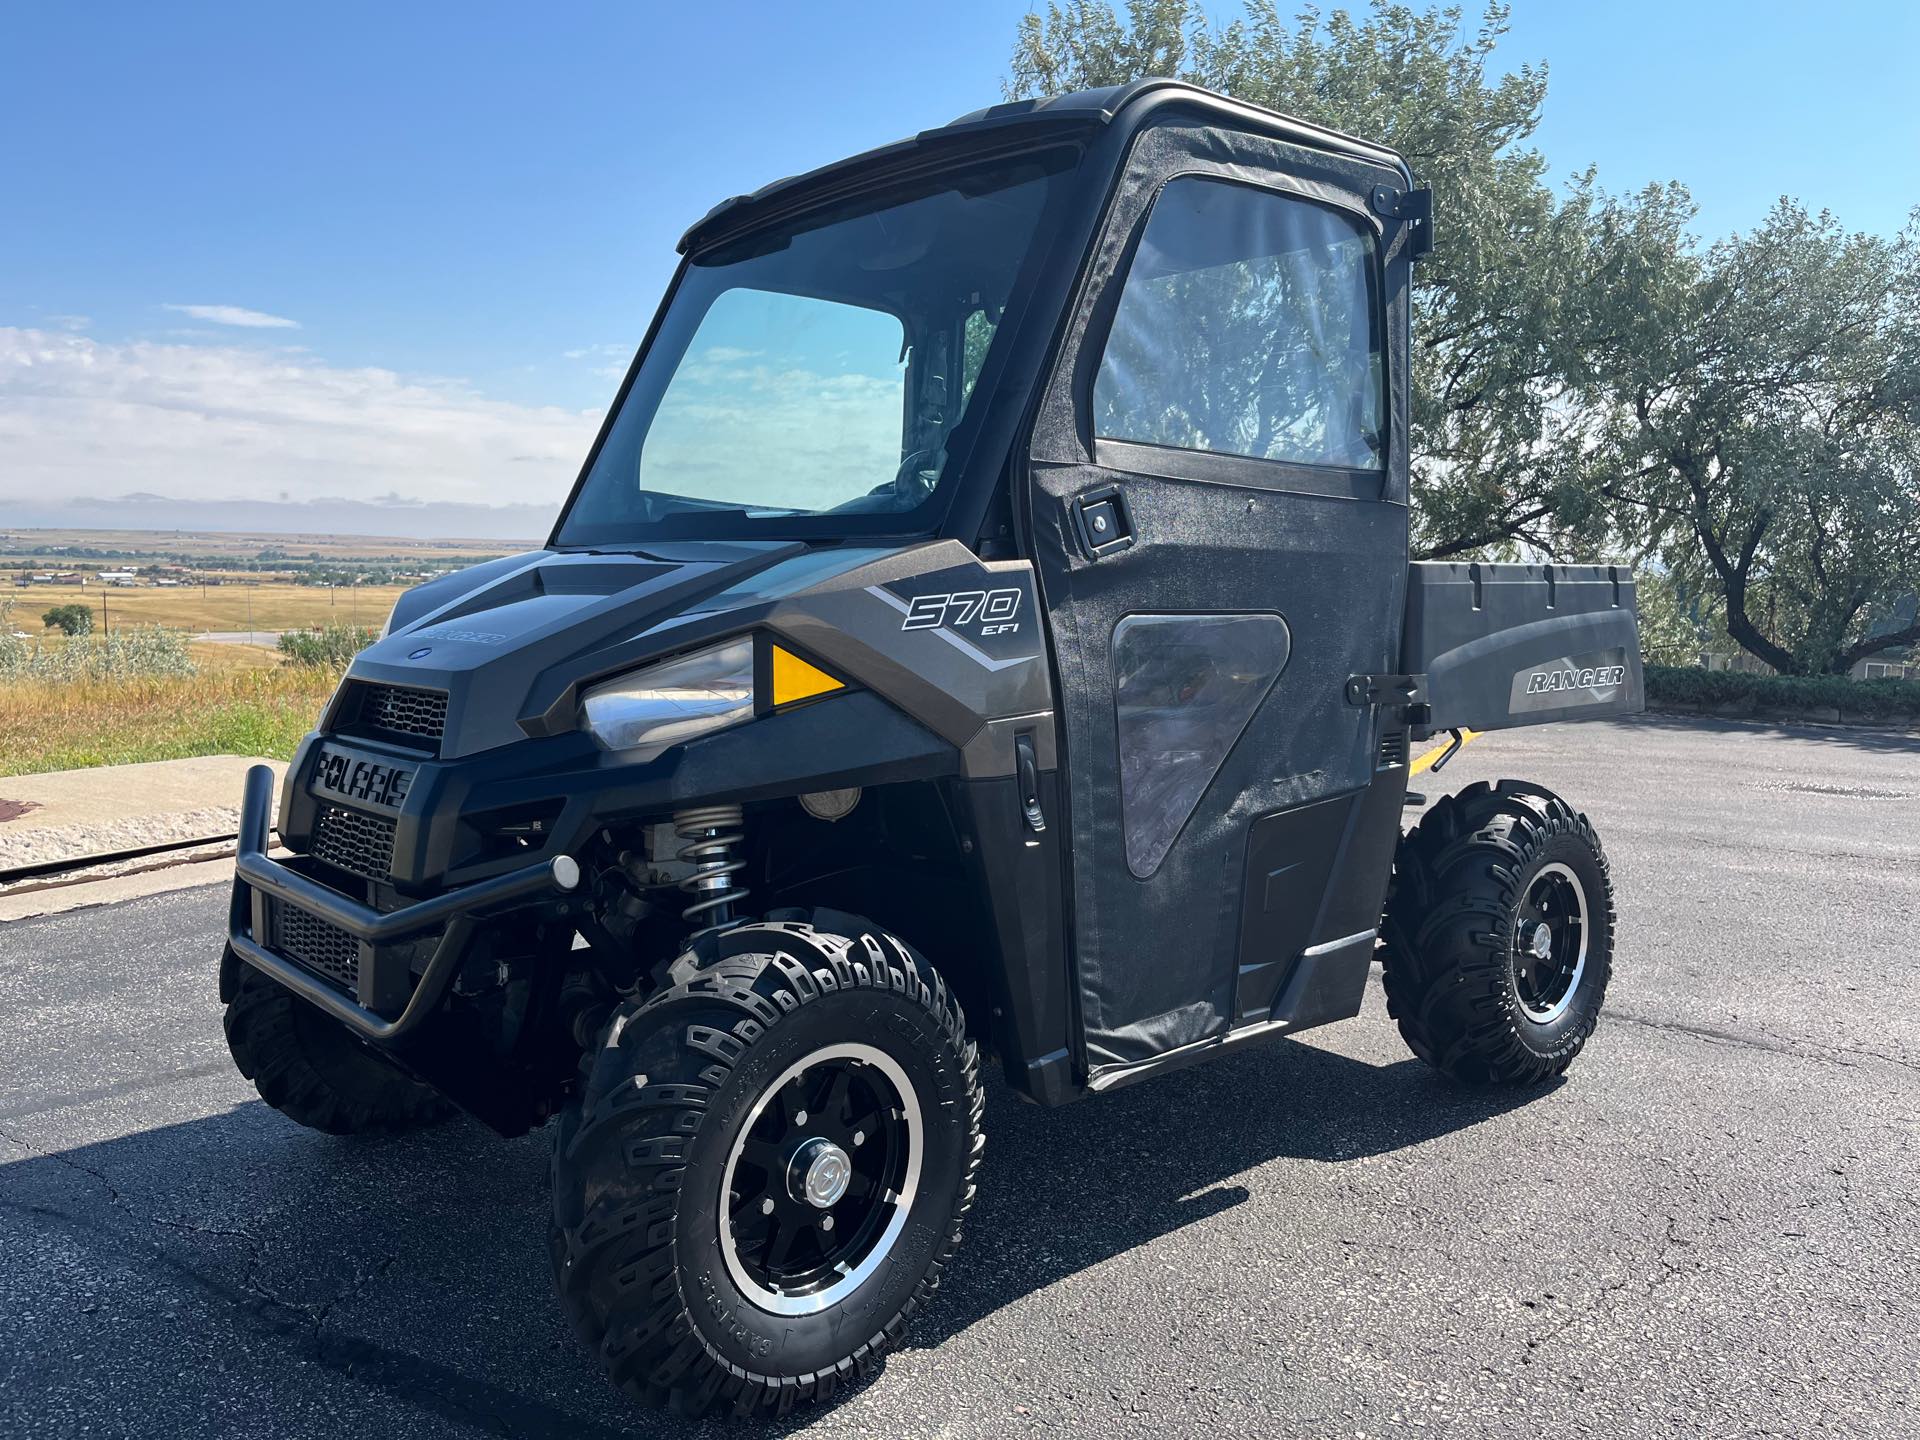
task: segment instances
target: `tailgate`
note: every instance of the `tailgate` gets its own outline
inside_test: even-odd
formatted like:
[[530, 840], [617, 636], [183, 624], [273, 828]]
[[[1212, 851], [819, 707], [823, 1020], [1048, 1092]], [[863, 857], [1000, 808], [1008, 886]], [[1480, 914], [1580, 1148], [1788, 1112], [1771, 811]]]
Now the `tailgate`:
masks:
[[1408, 674], [1425, 676], [1431, 719], [1415, 736], [1456, 728], [1482, 730], [1637, 713], [1644, 709], [1644, 688], [1633, 579], [1623, 567], [1419, 562], [1411, 565], [1402, 665]]

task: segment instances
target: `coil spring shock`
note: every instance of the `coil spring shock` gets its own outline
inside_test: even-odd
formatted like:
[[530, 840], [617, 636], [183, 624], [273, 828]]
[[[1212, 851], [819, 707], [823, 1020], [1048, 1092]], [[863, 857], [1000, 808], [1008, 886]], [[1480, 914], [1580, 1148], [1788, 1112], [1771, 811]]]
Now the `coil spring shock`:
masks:
[[693, 873], [676, 882], [681, 890], [695, 897], [695, 902], [683, 908], [682, 919], [701, 928], [735, 923], [735, 906], [752, 892], [736, 884], [734, 876], [747, 865], [733, 850], [744, 840], [742, 807], [736, 804], [700, 807], [675, 812], [672, 819], [676, 836], [684, 842], [677, 851], [677, 859], [693, 867]]

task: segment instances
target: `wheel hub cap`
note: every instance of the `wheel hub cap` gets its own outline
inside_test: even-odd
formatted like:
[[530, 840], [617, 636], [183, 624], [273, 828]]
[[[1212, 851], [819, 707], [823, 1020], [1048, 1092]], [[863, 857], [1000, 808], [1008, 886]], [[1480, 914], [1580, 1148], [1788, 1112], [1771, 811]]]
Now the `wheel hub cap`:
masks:
[[790, 1178], [795, 1198], [823, 1210], [831, 1207], [844, 1197], [851, 1181], [853, 1171], [848, 1155], [840, 1146], [822, 1137], [808, 1139], [800, 1146], [790, 1169]]
[[898, 1059], [867, 1043], [847, 1042], [825, 1046], [795, 1061], [764, 1086], [736, 1132], [720, 1183], [717, 1239], [727, 1274], [749, 1304], [777, 1316], [817, 1314], [849, 1297], [885, 1267], [904, 1232], [919, 1190], [926, 1131], [918, 1092]]
[[1589, 917], [1585, 888], [1569, 866], [1554, 861], [1541, 867], [1526, 887], [1515, 914], [1511, 945], [1512, 976], [1519, 1008], [1526, 1018], [1537, 1024], [1554, 1024], [1572, 1008], [1586, 968]]

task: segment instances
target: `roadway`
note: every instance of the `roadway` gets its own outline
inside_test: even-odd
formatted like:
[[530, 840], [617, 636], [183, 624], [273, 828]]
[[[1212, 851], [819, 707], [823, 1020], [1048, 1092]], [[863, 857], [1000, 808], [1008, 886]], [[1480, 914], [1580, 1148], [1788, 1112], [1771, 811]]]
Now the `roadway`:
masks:
[[[1920, 909], [1920, 738], [1653, 719], [1489, 736], [1467, 749], [1427, 790], [1513, 773], [1552, 785], [1591, 813], [1614, 859], [1622, 927], [1609, 1013], [1565, 1083], [1527, 1095], [1458, 1090], [1408, 1058], [1374, 990], [1362, 1019], [1049, 1114], [991, 1092], [981, 1201], [948, 1285], [884, 1373], [836, 1407], [744, 1433], [981, 1436], [1091, 1432], [1137, 1436], [1293, 1435], [1910, 1435], [1919, 1430], [1920, 979], [1912, 930]], [[0, 926], [0, 1434], [17, 1436], [580, 1437], [730, 1433], [629, 1408], [576, 1349], [551, 1293], [544, 1250], [547, 1138], [502, 1143], [465, 1121], [402, 1142], [339, 1141], [299, 1130], [262, 1105], [227, 1061], [212, 982], [225, 893], [205, 887]]]

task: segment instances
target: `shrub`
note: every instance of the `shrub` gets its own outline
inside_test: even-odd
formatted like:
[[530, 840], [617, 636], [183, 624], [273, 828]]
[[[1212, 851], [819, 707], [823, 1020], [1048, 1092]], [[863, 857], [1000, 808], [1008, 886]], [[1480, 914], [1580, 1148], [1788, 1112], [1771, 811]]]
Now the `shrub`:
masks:
[[93, 614], [90, 607], [82, 604], [66, 604], [51, 608], [42, 615], [43, 623], [48, 630], [57, 629], [70, 636], [85, 636], [93, 631]]
[[1855, 681], [1841, 675], [1784, 676], [1649, 665], [1645, 669], [1648, 703], [1656, 708], [1663, 704], [1718, 710], [1749, 710], [1765, 714], [1797, 714], [1836, 711], [1846, 718], [1920, 722], [1920, 682], [1897, 680]]
[[0, 634], [0, 680], [68, 683], [83, 680], [192, 677], [196, 670], [185, 634], [152, 626], [116, 631], [107, 636], [76, 635], [61, 644], [31, 644]]
[[370, 628], [345, 625], [329, 625], [323, 627], [285, 632], [279, 637], [278, 648], [291, 664], [343, 671], [357, 654], [376, 641], [377, 633]]

